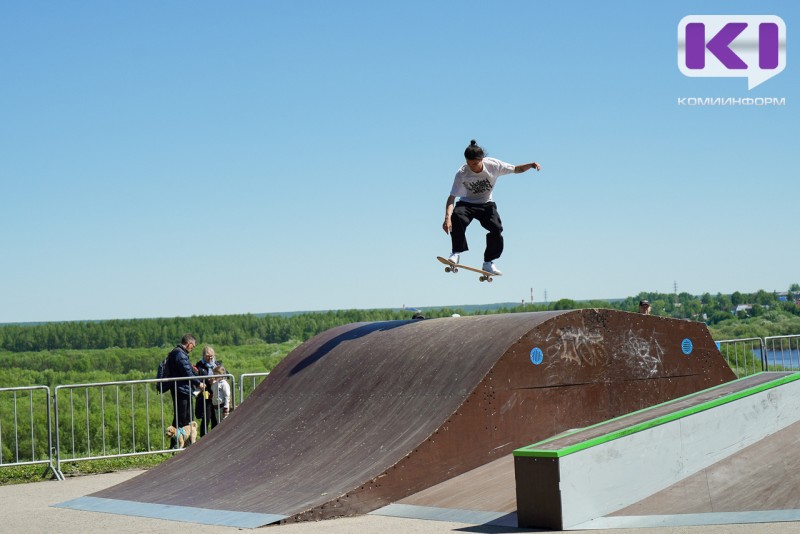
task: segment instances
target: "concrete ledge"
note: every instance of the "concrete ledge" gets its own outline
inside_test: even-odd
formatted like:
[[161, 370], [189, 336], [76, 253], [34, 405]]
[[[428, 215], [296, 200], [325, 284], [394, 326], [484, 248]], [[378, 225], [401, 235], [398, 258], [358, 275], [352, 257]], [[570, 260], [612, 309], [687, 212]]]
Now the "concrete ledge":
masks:
[[518, 520], [521, 527], [568, 529], [628, 506], [689, 476], [800, 420], [800, 373], [760, 373], [597, 425], [560, 436], [514, 451]]

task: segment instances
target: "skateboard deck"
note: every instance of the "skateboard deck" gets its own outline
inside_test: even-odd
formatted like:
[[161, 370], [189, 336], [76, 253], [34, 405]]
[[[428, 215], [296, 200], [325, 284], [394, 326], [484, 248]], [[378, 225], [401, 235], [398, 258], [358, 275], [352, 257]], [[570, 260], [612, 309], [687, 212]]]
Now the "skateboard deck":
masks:
[[437, 256], [438, 261], [446, 265], [445, 272], [457, 273], [459, 269], [465, 269], [480, 274], [479, 280], [482, 282], [485, 281], [492, 282], [494, 276], [501, 276], [476, 268], [465, 265], [452, 263], [445, 258]]

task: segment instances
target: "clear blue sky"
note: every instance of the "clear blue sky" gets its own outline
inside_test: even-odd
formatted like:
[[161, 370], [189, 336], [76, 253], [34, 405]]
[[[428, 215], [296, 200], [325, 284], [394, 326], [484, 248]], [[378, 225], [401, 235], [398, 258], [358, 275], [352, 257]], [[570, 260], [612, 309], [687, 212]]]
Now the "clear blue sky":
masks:
[[[536, 299], [624, 297], [646, 291], [704, 293], [785, 289], [799, 280], [797, 147], [800, 136], [800, 8], [796, 2], [661, 2], [525, 1], [483, 2], [61, 1], [5, 0], [0, 13], [0, 322], [100, 319], [509, 302]], [[506, 251], [497, 264], [506, 274], [487, 285], [470, 273], [447, 275], [434, 257], [450, 252], [449, 239], [441, 229], [446, 198], [470, 138], [476, 138], [492, 156], [516, 164], [537, 160], [543, 171], [501, 177], [494, 192], [505, 227]], [[689, 78], [677, 66], [677, 27], [684, 15], [699, 14], [777, 14], [787, 25], [787, 59], [785, 71], [748, 92], [745, 78]], [[785, 97], [785, 106], [689, 107], [676, 104], [683, 97]], [[464, 262], [480, 262], [484, 233], [476, 222], [467, 232], [472, 248]]]

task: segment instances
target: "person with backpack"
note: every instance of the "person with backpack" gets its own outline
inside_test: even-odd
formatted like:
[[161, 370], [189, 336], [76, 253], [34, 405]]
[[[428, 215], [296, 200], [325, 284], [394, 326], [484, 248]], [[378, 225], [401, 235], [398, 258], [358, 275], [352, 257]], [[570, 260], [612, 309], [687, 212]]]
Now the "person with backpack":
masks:
[[[191, 407], [191, 398], [193, 389], [204, 390], [206, 384], [198, 378], [191, 380], [177, 380], [169, 383], [169, 387], [173, 401], [173, 425], [177, 428], [187, 426], [193, 421]], [[197, 376], [189, 359], [189, 354], [197, 344], [196, 339], [190, 334], [185, 334], [180, 342], [169, 354], [167, 358], [166, 372], [168, 377], [175, 379], [193, 377]]]

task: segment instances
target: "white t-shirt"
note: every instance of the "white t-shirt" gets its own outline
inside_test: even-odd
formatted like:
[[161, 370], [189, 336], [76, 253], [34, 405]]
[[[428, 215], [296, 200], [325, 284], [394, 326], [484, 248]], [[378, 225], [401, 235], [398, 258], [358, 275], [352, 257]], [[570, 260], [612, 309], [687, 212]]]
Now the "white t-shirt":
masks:
[[212, 383], [211, 389], [213, 394], [212, 399], [212, 404], [215, 406], [220, 406], [223, 408], [230, 408], [230, 395], [231, 397], [230, 386], [225, 378], [219, 379]]
[[456, 173], [451, 192], [452, 196], [459, 197], [461, 201], [478, 204], [492, 202], [492, 192], [498, 176], [513, 173], [515, 166], [493, 158], [483, 158], [483, 171], [476, 174], [465, 163]]

